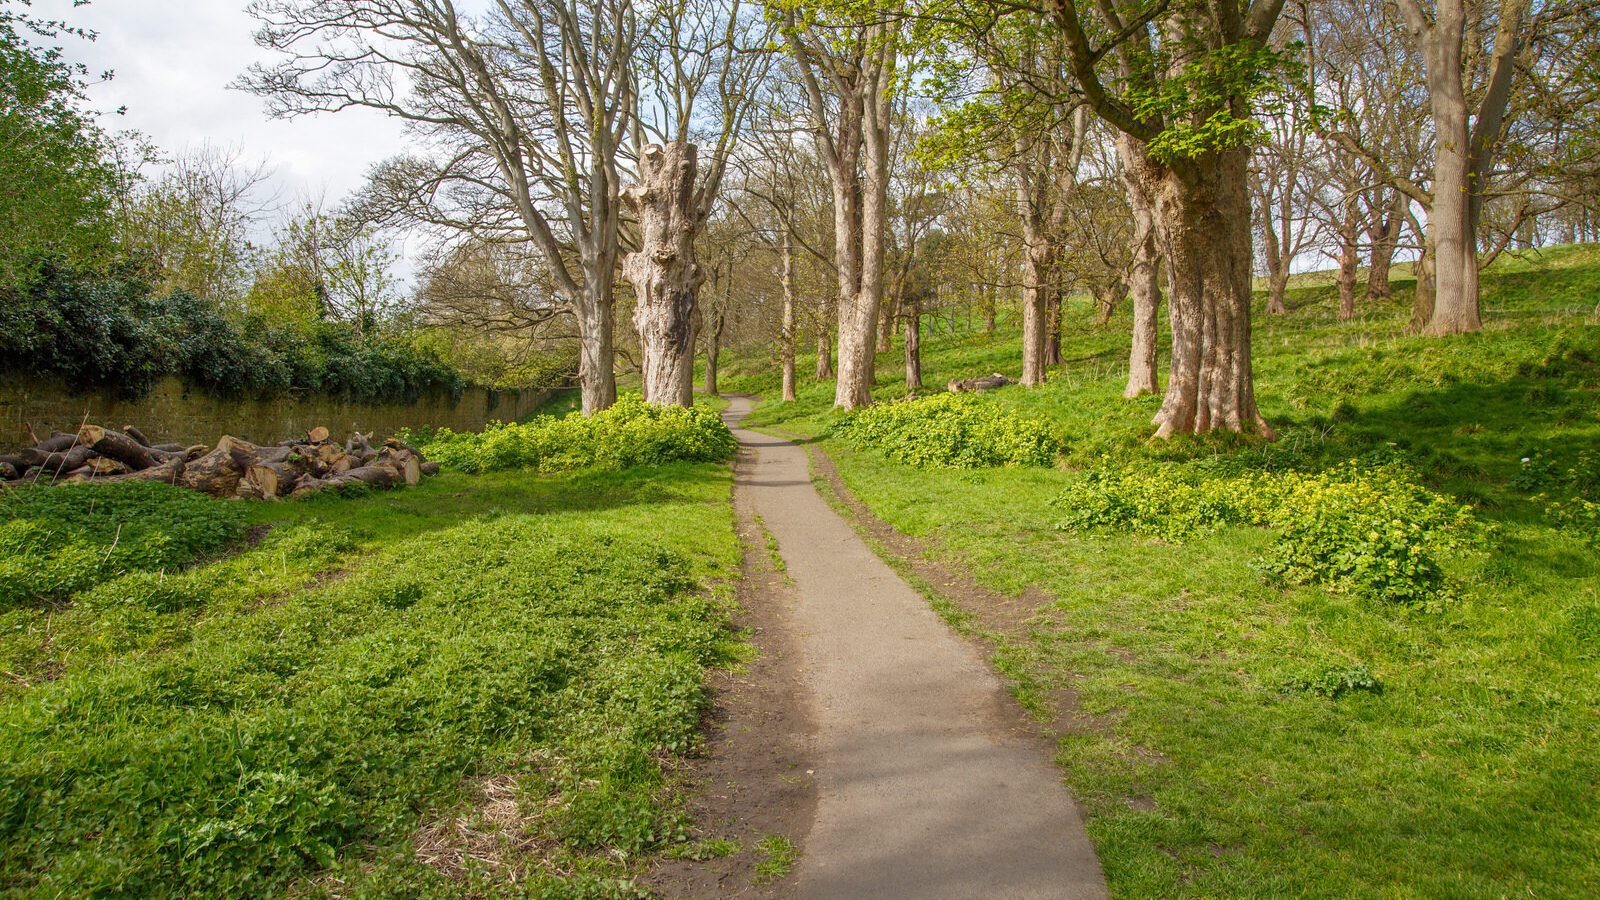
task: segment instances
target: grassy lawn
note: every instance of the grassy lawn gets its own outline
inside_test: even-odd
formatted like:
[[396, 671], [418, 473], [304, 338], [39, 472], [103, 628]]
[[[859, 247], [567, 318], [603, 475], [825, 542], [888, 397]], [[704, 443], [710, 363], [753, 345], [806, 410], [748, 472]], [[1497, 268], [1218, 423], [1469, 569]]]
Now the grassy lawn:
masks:
[[216, 503], [176, 490], [122, 498], [101, 488], [59, 488], [46, 501], [0, 494], [0, 540], [11, 553], [0, 572], [0, 885], [16, 896], [349, 894], [396, 896], [522, 891], [571, 895], [622, 892], [640, 859], [680, 840], [683, 827], [669, 764], [698, 741], [706, 667], [729, 664], [744, 652], [726, 622], [738, 557], [726, 465], [681, 463], [621, 472], [446, 474], [407, 491], [279, 504]]
[[[1256, 372], [1263, 411], [1281, 436], [1273, 445], [1235, 439], [1149, 441], [1157, 399], [1122, 400], [1127, 319], [1096, 329], [1088, 308], [1072, 308], [1065, 332], [1064, 365], [1042, 390], [998, 390], [994, 402], [1053, 425], [1066, 446], [1058, 467], [964, 470], [914, 468], [830, 438], [832, 385], [809, 385], [797, 404], [763, 403], [751, 421], [818, 436], [848, 485], [875, 513], [1002, 592], [1044, 596], [1023, 630], [994, 637], [996, 660], [1024, 704], [1042, 717], [1068, 712], [1057, 761], [1081, 803], [1116, 896], [1595, 896], [1600, 888], [1600, 561], [1593, 527], [1557, 528], [1549, 501], [1584, 486], [1559, 474], [1591, 468], [1600, 440], [1600, 326], [1586, 316], [1600, 297], [1600, 254], [1570, 249], [1497, 265], [1486, 280], [1486, 333], [1444, 341], [1406, 336], [1410, 289], [1351, 323], [1336, 322], [1336, 295], [1326, 280], [1307, 276], [1291, 293], [1288, 317], [1256, 319]], [[1269, 528], [1232, 527], [1173, 540], [1117, 529], [1063, 530], [1064, 509], [1085, 491], [1087, 470], [1164, 465], [1197, 479], [1214, 470], [1316, 472], [1374, 454], [1401, 459], [1430, 488], [1462, 502], [1490, 529], [1488, 550], [1447, 562], [1453, 597], [1428, 612], [1321, 585], [1281, 585], [1262, 576], [1257, 563], [1275, 537]], [[924, 343], [927, 383], [994, 371], [1019, 374], [1016, 332], [969, 333], [964, 322], [930, 321]], [[776, 395], [774, 366], [764, 358], [729, 367], [728, 389]], [[1369, 672], [1377, 684], [1343, 692], [1312, 687], [1349, 670]], [[880, 398], [900, 394], [898, 351], [880, 358]]]

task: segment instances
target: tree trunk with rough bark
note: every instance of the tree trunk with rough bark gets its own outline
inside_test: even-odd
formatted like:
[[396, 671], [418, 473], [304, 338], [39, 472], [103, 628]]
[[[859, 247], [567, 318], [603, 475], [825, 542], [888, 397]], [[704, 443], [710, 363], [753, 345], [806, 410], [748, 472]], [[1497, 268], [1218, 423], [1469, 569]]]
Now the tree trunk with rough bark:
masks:
[[1033, 387], [1044, 385], [1046, 378], [1048, 307], [1048, 293], [1054, 265], [1055, 247], [1037, 228], [1030, 228], [1025, 224], [1024, 284], [1022, 302], [1022, 386]]
[[1140, 174], [1146, 165], [1143, 145], [1131, 136], [1119, 133], [1116, 143], [1127, 198], [1134, 222], [1128, 285], [1133, 304], [1133, 326], [1129, 365], [1129, 377], [1123, 397], [1132, 398], [1159, 391], [1159, 313], [1161, 301], [1159, 231], [1153, 199], [1149, 191], [1149, 174]]
[[[838, 378], [836, 383], [835, 406], [849, 411], [871, 404], [876, 360], [874, 337], [885, 290], [885, 257], [888, 210], [890, 115], [888, 83], [878, 81], [887, 78], [893, 55], [886, 49], [883, 57], [872, 64], [878, 78], [868, 79], [870, 87], [865, 93], [860, 124], [862, 169], [858, 213], [849, 230], [859, 243], [858, 269], [855, 292], [841, 295], [838, 343]], [[887, 41], [885, 34], [877, 38]]]
[[794, 281], [794, 260], [793, 237], [786, 226], [782, 231], [780, 247], [781, 281], [783, 299], [780, 340], [780, 348], [782, 379], [782, 401], [787, 402], [796, 402], [796, 303]]
[[623, 199], [639, 221], [640, 250], [626, 254], [621, 265], [624, 277], [634, 286], [638, 298], [633, 319], [641, 341], [641, 385], [645, 401], [657, 405], [693, 405], [692, 379], [698, 290], [705, 277], [695, 258], [694, 241], [701, 227], [694, 202], [697, 161], [696, 145], [683, 142], [646, 145], [639, 158], [640, 183], [623, 190]]
[[921, 297], [913, 292], [906, 299], [902, 306], [904, 321], [904, 331], [903, 348], [907, 393], [913, 396], [923, 388], [920, 353], [920, 317]]
[[587, 300], [576, 308], [580, 337], [579, 379], [583, 414], [592, 415], [613, 405], [616, 399], [613, 302], [609, 299], [609, 274], [596, 279], [607, 283], [607, 294], [591, 294], [592, 300]]
[[1172, 277], [1171, 302], [1174, 342], [1171, 374], [1163, 404], [1154, 421], [1158, 437], [1214, 431], [1257, 432], [1270, 437], [1273, 433], [1259, 413], [1255, 400], [1251, 362], [1252, 236], [1246, 150], [1221, 151], [1179, 168], [1158, 167], [1159, 177], [1152, 187], [1166, 239]]
[[1381, 214], [1374, 217], [1368, 235], [1371, 245], [1368, 274], [1365, 296], [1369, 300], [1389, 300], [1393, 294], [1390, 277], [1394, 256], [1398, 246], [1403, 216], [1398, 206], [1409, 202], [1409, 198], [1399, 191], [1391, 191], [1392, 197], [1389, 207]]

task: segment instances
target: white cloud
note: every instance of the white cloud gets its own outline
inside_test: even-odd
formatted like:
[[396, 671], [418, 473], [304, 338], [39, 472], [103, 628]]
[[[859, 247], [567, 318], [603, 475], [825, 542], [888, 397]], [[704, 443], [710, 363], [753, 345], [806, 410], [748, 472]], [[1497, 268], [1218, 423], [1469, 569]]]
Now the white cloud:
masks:
[[228, 87], [251, 63], [271, 58], [252, 41], [255, 23], [243, 10], [245, 0], [96, 0], [90, 5], [73, 9], [72, 0], [35, 0], [34, 12], [92, 29], [100, 34], [94, 44], [68, 39], [63, 43], [70, 58], [87, 64], [92, 72], [114, 70], [114, 80], [92, 87], [91, 97], [97, 108], [107, 112], [126, 106], [126, 115], [105, 117], [106, 128], [141, 130], [164, 151], [173, 152], [207, 142], [241, 149], [247, 158], [266, 159], [275, 171], [278, 191], [286, 197], [324, 197], [333, 202], [361, 186], [369, 166], [402, 150], [405, 140], [401, 124], [372, 111], [359, 110], [287, 120], [269, 119], [260, 98]]

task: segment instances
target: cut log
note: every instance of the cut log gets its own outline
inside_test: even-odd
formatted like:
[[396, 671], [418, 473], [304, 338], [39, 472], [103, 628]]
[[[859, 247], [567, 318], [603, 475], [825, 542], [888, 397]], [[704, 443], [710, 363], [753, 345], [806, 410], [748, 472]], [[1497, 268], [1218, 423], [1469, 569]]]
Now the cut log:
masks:
[[177, 484], [218, 497], [231, 497], [236, 493], [243, 471], [232, 456], [230, 438], [224, 437], [216, 449], [188, 463], [177, 478]]
[[0, 462], [0, 480], [8, 481], [17, 479], [21, 477], [21, 471], [19, 467], [9, 462]]
[[375, 453], [370, 441], [370, 434], [364, 435], [359, 432], [354, 432], [346, 442], [345, 447], [346, 452], [353, 457], [361, 458]]
[[351, 469], [328, 480], [333, 487], [343, 487], [355, 482], [359, 482], [372, 487], [383, 488], [393, 487], [401, 477], [398, 471], [390, 466], [374, 465]]
[[242, 478], [238, 491], [240, 496], [245, 496], [247, 490], [253, 499], [274, 500], [289, 494], [294, 490], [300, 478], [300, 474], [291, 465], [281, 462], [255, 464], [249, 467]]
[[291, 448], [281, 447], [258, 447], [255, 456], [257, 463], [285, 463], [294, 452]]
[[61, 452], [66, 451], [78, 445], [79, 441], [77, 434], [71, 434], [56, 432], [46, 440], [37, 442], [35, 448], [45, 453]]
[[242, 473], [246, 469], [259, 459], [260, 448], [254, 444], [225, 434], [219, 441], [216, 450], [226, 451]]
[[85, 466], [63, 474], [57, 479], [58, 483], [67, 484], [76, 484], [87, 483], [95, 479], [95, 473], [93, 469]]
[[308, 440], [312, 443], [324, 443], [328, 441], [330, 436], [329, 429], [323, 426], [318, 426], [308, 430], [307, 435]]
[[152, 447], [153, 443], [134, 426], [130, 425], [125, 425], [122, 430], [125, 434], [133, 439], [142, 446], [147, 447]]
[[93, 470], [97, 476], [112, 476], [126, 474], [132, 471], [126, 464], [112, 458], [100, 456], [92, 458], [87, 462], [87, 467]]
[[415, 454], [408, 454], [399, 463], [397, 468], [403, 481], [408, 487], [417, 485], [422, 477], [421, 462]]
[[57, 478], [85, 466], [93, 454], [86, 446], [75, 446], [63, 452], [52, 452], [48, 453], [37, 450], [24, 451], [22, 455], [29, 465], [43, 470], [42, 477], [49, 478]]
[[104, 477], [95, 480], [100, 482], [111, 483], [117, 483], [134, 481], [147, 482], [160, 482], [172, 484], [177, 484], [182, 471], [182, 465], [178, 463], [164, 463], [162, 465], [139, 471], [130, 472], [123, 474]]
[[960, 380], [952, 380], [947, 384], [947, 388], [951, 393], [974, 392], [989, 390], [1017, 383], [999, 373], [994, 373], [987, 376], [981, 376]]
[[188, 448], [181, 443], [169, 442], [151, 445], [153, 449], [168, 453], [180, 453], [185, 452]]
[[437, 476], [441, 471], [441, 464], [434, 461], [430, 461], [421, 463], [420, 468], [421, 473], [425, 476]]
[[169, 456], [142, 444], [125, 434], [110, 431], [98, 426], [86, 425], [77, 433], [80, 443], [101, 455], [121, 461], [135, 471], [153, 467], [168, 461]]

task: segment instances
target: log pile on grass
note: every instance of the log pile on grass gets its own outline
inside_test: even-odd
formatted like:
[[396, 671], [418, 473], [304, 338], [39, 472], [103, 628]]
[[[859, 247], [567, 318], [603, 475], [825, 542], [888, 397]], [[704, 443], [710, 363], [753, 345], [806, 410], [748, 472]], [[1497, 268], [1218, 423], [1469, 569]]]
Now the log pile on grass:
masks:
[[286, 440], [272, 446], [260, 446], [225, 434], [215, 446], [154, 443], [132, 425], [117, 431], [86, 424], [76, 434], [56, 433], [15, 454], [0, 456], [0, 483], [12, 485], [36, 483], [53, 484], [159, 481], [178, 485], [216, 497], [261, 500], [304, 497], [328, 491], [343, 492], [355, 486], [378, 488], [409, 486], [439, 472], [438, 464], [427, 461], [419, 451], [395, 437], [374, 446], [371, 436], [356, 433], [341, 444], [333, 441], [327, 427], [313, 428], [303, 437]]

